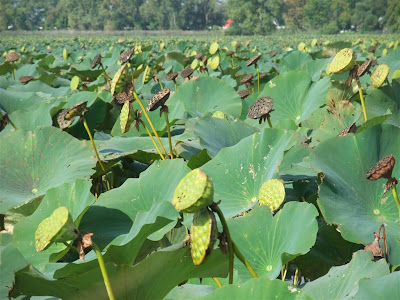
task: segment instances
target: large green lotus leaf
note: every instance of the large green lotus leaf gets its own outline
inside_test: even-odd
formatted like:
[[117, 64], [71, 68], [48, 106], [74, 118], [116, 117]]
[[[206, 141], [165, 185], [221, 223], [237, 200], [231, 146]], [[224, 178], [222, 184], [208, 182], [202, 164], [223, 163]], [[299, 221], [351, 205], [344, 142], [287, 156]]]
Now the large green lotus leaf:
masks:
[[0, 89], [0, 108], [4, 110], [8, 113], [11, 113], [17, 110], [24, 109], [34, 106], [40, 103], [50, 103], [54, 101], [54, 98], [49, 94], [30, 92], [12, 91]]
[[[316, 280], [306, 284], [303, 290], [315, 299], [348, 299], [353, 297], [357, 292], [359, 288], [359, 281], [364, 278], [377, 278], [389, 274], [389, 266], [383, 258], [374, 263], [372, 252], [360, 250], [354, 254], [352, 259], [348, 264], [341, 266], [332, 268], [328, 273], [328, 274]], [[365, 299], [370, 299], [370, 297], [366, 297]]]
[[93, 155], [93, 150], [68, 134], [55, 127], [39, 127], [32, 131], [19, 131], [11, 132], [7, 135], [0, 137], [0, 144], [4, 146], [0, 148], [0, 213], [4, 213], [8, 210], [22, 205], [33, 199], [44, 195], [48, 189], [58, 186], [66, 182], [71, 182], [78, 178], [88, 178], [94, 172], [95, 162]]
[[55, 98], [64, 96], [69, 90], [69, 88], [67, 87], [59, 87], [55, 88], [48, 85], [40, 81], [32, 81], [24, 85], [18, 84], [14, 85], [9, 88], [11, 90], [15, 90], [15, 92], [32, 92], [40, 94], [46, 94], [50, 95]]
[[[400, 129], [390, 125], [378, 125], [356, 135], [332, 138], [320, 143], [311, 154], [311, 163], [314, 169], [324, 173], [325, 177], [320, 189], [318, 204], [323, 215], [328, 223], [338, 224], [338, 229], [346, 240], [356, 243], [369, 244], [374, 240], [373, 233], [377, 231], [382, 223], [385, 223], [389, 252], [389, 261], [394, 265], [400, 264], [400, 242], [397, 238], [400, 234], [400, 226], [398, 212], [391, 190], [384, 196], [384, 186], [386, 182], [382, 179], [374, 181], [366, 180], [365, 175], [369, 169], [384, 156], [392, 153], [396, 157], [400, 144]], [[398, 164], [394, 167], [393, 176], [398, 176], [400, 168]]]
[[328, 63], [328, 59], [318, 59], [314, 60], [308, 61], [301, 65], [298, 69], [306, 72], [311, 76], [313, 81], [318, 81], [321, 77], [323, 70], [325, 70]]
[[273, 124], [279, 120], [288, 119], [293, 119], [298, 124], [305, 120], [319, 107], [325, 104], [328, 90], [331, 83], [328, 77], [323, 78], [315, 83], [312, 83], [311, 77], [306, 72], [300, 71], [290, 71], [277, 76], [266, 84], [260, 95], [260, 97], [268, 96], [274, 98], [274, 110], [271, 114], [271, 119]]
[[[133, 266], [118, 267], [112, 263], [106, 263], [106, 266], [112, 288], [116, 299], [161, 299], [169, 293], [174, 287], [190, 278], [221, 277], [226, 277], [228, 270], [228, 258], [219, 250], [213, 251], [207, 258], [202, 265], [196, 266], [192, 263], [189, 247], [177, 249], [171, 249], [155, 252], [139, 263]], [[12, 294], [14, 297], [21, 294], [26, 295], [49, 295], [65, 299], [75, 299], [79, 298], [96, 299], [108, 299], [102, 276], [98, 267], [87, 272], [59, 280], [49, 280], [43, 276], [30, 266], [16, 273], [15, 285]]]
[[[116, 244], [121, 244], [125, 238], [122, 234], [126, 234], [131, 230], [132, 224], [140, 211], [149, 211], [155, 203], [172, 202], [174, 190], [181, 180], [190, 170], [182, 159], [173, 159], [175, 160], [158, 161], [154, 162], [147, 170], [141, 173], [139, 178], [130, 178], [121, 186], [105, 193], [101, 194], [95, 205], [90, 208], [83, 219], [82, 228], [94, 233], [96, 237], [96, 242], [100, 247], [104, 247], [111, 243]], [[98, 220], [95, 227], [93, 221]], [[169, 209], [168, 216], [170, 216]]]
[[292, 51], [279, 61], [279, 65], [281, 69], [281, 73], [283, 73], [287, 71], [294, 70], [301, 68], [305, 63], [312, 61], [312, 57], [307, 53], [296, 51]]
[[194, 127], [194, 132], [200, 139], [200, 145], [206, 149], [212, 158], [223, 148], [232, 146], [236, 144], [246, 137], [249, 136], [258, 131], [258, 129], [241, 121], [230, 121], [226, 119], [221, 119], [209, 116], [207, 116], [197, 121]]
[[392, 114], [386, 121], [385, 123], [400, 127], [400, 112], [399, 108], [400, 102], [400, 78], [392, 81], [392, 86], [385, 86], [378, 89], [374, 89], [371, 94], [366, 97], [365, 102], [367, 113], [368, 118], [372, 118], [384, 115], [390, 110]]
[[37, 70], [38, 65], [36, 63], [34, 64], [27, 64], [17, 69], [15, 73], [15, 78], [17, 79], [21, 77], [22, 76], [32, 76], [37, 77], [39, 74]]
[[172, 105], [177, 102], [182, 102], [186, 111], [193, 116], [202, 116], [204, 113], [209, 112], [221, 111], [228, 115], [231, 115], [235, 117], [239, 117], [241, 113], [241, 100], [234, 89], [221, 79], [209, 77], [201, 77], [195, 80], [191, 80], [183, 84], [179, 87], [178, 91], [173, 94], [168, 101]]
[[215, 194], [214, 198], [216, 202], [222, 199], [221, 208], [227, 217], [234, 216], [249, 209], [254, 206], [258, 199], [259, 189], [264, 182], [273, 178], [278, 178], [278, 168], [282, 160], [285, 151], [292, 147], [295, 142], [295, 137], [292, 132], [276, 129], [268, 128], [243, 139], [237, 145], [227, 148], [221, 149], [215, 157], [201, 168], [213, 180]]
[[[285, 204], [282, 209], [273, 217], [268, 206], [261, 206], [257, 207], [243, 217], [234, 218], [229, 220], [228, 223], [233, 240], [237, 246], [252, 266], [259, 277], [277, 278], [283, 265], [297, 256], [307, 253], [315, 242], [318, 229], [318, 225], [316, 219], [318, 212], [314, 205], [309, 203], [292, 201]], [[241, 264], [237, 262], [236, 266], [242, 279], [249, 279], [250, 275], [246, 268]]]
[[213, 287], [208, 285], [188, 284], [183, 284], [185, 285], [178, 286], [176, 287], [172, 290], [165, 296], [164, 300], [182, 300], [191, 299], [193, 300], [198, 299], [214, 291]]
[[86, 91], [81, 91], [83, 92], [79, 92], [75, 93], [68, 98], [68, 106], [66, 107], [71, 107], [81, 102], [83, 102], [87, 101], [87, 107], [89, 107], [94, 103], [98, 96], [97, 93]]
[[388, 55], [378, 58], [378, 63], [381, 64], [387, 64], [389, 67], [389, 72], [388, 79], [391, 80], [393, 75], [394, 71], [400, 69], [400, 62], [399, 57], [400, 53], [400, 49], [399, 48], [395, 50], [390, 52]]
[[0, 291], [0, 298], [5, 300], [8, 296], [8, 287], [11, 287], [14, 280], [14, 273], [22, 269], [28, 265], [20, 252], [16, 249], [12, 243], [12, 235], [3, 232], [0, 236]]
[[209, 294], [201, 299], [264, 299], [300, 299], [309, 300], [313, 299], [302, 290], [281, 280], [271, 280], [267, 278], [260, 278], [256, 279], [252, 279], [244, 283], [236, 285], [227, 285], [220, 288]]
[[368, 299], [376, 299], [387, 300], [398, 299], [400, 294], [400, 284], [399, 286], [400, 278], [400, 272], [393, 272], [393, 273], [377, 278], [368, 279], [364, 278], [360, 280], [359, 285], [358, 291], [352, 299], [357, 299], [361, 300]]
[[35, 232], [38, 226], [45, 218], [49, 217], [56, 208], [63, 206], [67, 207], [76, 225], [79, 225], [80, 216], [86, 209], [90, 205], [95, 201], [94, 196], [90, 193], [91, 183], [86, 180], [78, 179], [72, 183], [67, 183], [55, 188], [49, 189], [37, 209], [32, 215], [20, 220], [14, 227], [14, 245], [22, 254], [27, 262], [42, 270], [52, 254], [61, 251], [67, 247], [61, 243], [54, 244], [44, 251], [37, 252], [35, 248]]

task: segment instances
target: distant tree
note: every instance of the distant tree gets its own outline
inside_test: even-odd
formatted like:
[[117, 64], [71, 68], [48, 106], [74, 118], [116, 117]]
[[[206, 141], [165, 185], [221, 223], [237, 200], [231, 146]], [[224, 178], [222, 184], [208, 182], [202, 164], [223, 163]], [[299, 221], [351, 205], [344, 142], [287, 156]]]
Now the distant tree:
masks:
[[351, 3], [349, 1], [345, 0], [332, 0], [330, 4], [330, 16], [331, 21], [333, 21], [337, 23], [338, 27], [342, 29], [346, 29], [350, 28], [351, 24], [351, 9], [350, 7]]
[[384, 23], [384, 17], [386, 13], [387, 5], [387, 0], [366, 0], [364, 1], [360, 1], [356, 3], [354, 11], [351, 20], [353, 24], [358, 26], [361, 31], [367, 31], [382, 30]]
[[12, 0], [1, 0], [0, 3], [0, 12], [1, 10], [0, 17], [0, 31], [5, 30], [9, 27], [7, 26], [13, 25], [13, 19], [14, 9], [13, 5]]
[[330, 14], [331, 14], [329, 5], [330, 1], [328, 0], [308, 0], [306, 5], [304, 6], [303, 11], [304, 14], [307, 20], [307, 22], [311, 27], [315, 29], [319, 29], [324, 25], [329, 23], [330, 18]]
[[400, 0], [389, 0], [388, 7], [385, 17], [386, 19], [386, 24], [392, 31], [396, 32], [400, 32]]
[[303, 11], [303, 9], [306, 3], [306, 0], [286, 0], [285, 3], [285, 9], [284, 7], [285, 13], [283, 14], [283, 18], [287, 27], [292, 28], [299, 30], [304, 29], [305, 17]]

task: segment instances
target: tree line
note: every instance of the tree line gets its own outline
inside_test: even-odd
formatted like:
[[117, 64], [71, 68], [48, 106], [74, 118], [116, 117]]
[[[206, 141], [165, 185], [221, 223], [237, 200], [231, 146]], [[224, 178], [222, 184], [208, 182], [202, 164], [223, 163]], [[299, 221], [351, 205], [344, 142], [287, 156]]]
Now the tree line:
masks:
[[36, 30], [43, 29], [47, 30], [62, 29], [87, 30], [127, 30], [131, 29], [152, 30], [203, 30], [216, 28], [223, 25], [229, 17], [233, 21], [231, 26], [226, 32], [232, 34], [266, 34], [284, 27], [289, 31], [318, 31], [324, 33], [336, 33], [342, 30], [355, 30], [363, 32], [376, 31], [383, 31], [400, 32], [400, 0], [245, 0], [113, 0], [0, 0], [0, 31], [7, 30]]

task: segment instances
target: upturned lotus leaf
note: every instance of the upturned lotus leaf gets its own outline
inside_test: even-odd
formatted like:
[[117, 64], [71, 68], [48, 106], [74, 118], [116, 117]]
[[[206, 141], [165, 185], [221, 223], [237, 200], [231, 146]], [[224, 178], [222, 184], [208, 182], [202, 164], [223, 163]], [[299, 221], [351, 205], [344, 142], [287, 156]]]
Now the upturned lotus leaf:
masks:
[[355, 64], [354, 59], [354, 55], [355, 57], [353, 50], [349, 48], [345, 48], [343, 49], [337, 53], [330, 64], [329, 71], [331, 73], [343, 73], [350, 70], [354, 65]]
[[285, 198], [285, 189], [284, 185], [282, 181], [277, 179], [272, 179], [265, 182], [264, 182], [259, 191], [259, 204], [262, 205], [266, 205], [270, 208], [272, 212], [276, 210], [280, 207], [283, 202]]
[[200, 265], [204, 260], [208, 251], [211, 251], [218, 236], [216, 221], [214, 213], [210, 211], [206, 208], [200, 210], [194, 214], [193, 221], [191, 227], [190, 238], [191, 236], [190, 244], [192, 260], [195, 265]]
[[71, 90], [73, 91], [77, 89], [79, 85], [80, 81], [80, 78], [78, 76], [74, 76], [71, 80], [70, 85]]
[[386, 80], [389, 73], [389, 66], [385, 64], [381, 64], [375, 69], [371, 76], [371, 80], [373, 88], [379, 88], [385, 81]]
[[39, 224], [35, 233], [35, 247], [38, 252], [43, 250], [47, 248], [53, 242], [65, 242], [77, 238], [78, 232], [72, 220], [72, 218], [67, 208], [63, 206], [54, 210], [52, 214], [47, 218], [45, 219]]
[[216, 56], [212, 58], [211, 61], [210, 65], [211, 65], [212, 70], [217, 70], [219, 66], [220, 62], [219, 56]]
[[173, 198], [172, 203], [176, 209], [186, 212], [190, 213], [194, 213], [207, 206], [212, 204], [214, 191], [213, 184], [210, 178], [202, 170], [198, 169], [194, 169], [185, 176], [180, 182], [175, 190]]
[[219, 49], [219, 44], [216, 42], [215, 42], [211, 44], [209, 49], [209, 53], [212, 55], [214, 55]]

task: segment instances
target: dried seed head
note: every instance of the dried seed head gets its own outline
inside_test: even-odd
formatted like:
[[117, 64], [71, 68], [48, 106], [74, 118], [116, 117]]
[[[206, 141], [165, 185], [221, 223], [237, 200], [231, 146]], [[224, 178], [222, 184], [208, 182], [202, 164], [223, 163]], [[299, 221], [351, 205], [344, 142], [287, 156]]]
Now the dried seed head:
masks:
[[178, 74], [177, 72], [173, 72], [169, 74], [168, 74], [166, 78], [166, 80], [171, 81], [171, 80], [175, 81], [176, 77], [177, 79]]
[[367, 51], [371, 53], [374, 53], [376, 51], [377, 47], [375, 46], [370, 46]]
[[181, 71], [181, 77], [183, 78], [187, 78], [191, 76], [193, 74], [194, 70], [190, 68], [188, 68]]
[[271, 59], [272, 58], [275, 56], [276, 56], [277, 52], [278, 51], [271, 51], [269, 54]]
[[250, 91], [246, 89], [246, 90], [239, 91], [238, 94], [239, 95], [241, 99], [245, 99], [248, 95], [249, 97]]
[[183, 60], [186, 64], [191, 60], [189, 58], [184, 58]]
[[102, 57], [100, 53], [98, 53], [93, 59], [91, 62], [91, 66], [92, 70], [94, 68], [101, 63], [101, 59]]
[[357, 76], [360, 77], [362, 76], [369, 71], [369, 68], [370, 70], [372, 60], [368, 60], [366, 61], [360, 66], [359, 67], [357, 72]]
[[246, 83], [251, 83], [253, 78], [253, 74], [251, 73], [246, 75], [241, 79], [241, 83], [245, 84]]
[[231, 57], [234, 53], [234, 51], [228, 51], [226, 55], [226, 56], [230, 56]]
[[260, 79], [261, 79], [267, 76], [268, 74], [268, 72], [267, 72], [260, 73], [260, 77], [259, 75]]
[[33, 64], [33, 57], [30, 57], [28, 61], [27, 60], [27, 64]]
[[384, 178], [388, 179], [391, 178], [392, 173], [395, 163], [395, 159], [393, 155], [389, 154], [380, 160], [369, 170], [365, 176], [368, 180], [376, 180], [380, 178]]
[[131, 102], [133, 100], [133, 96], [125, 92], [121, 93], [120, 93], [115, 96], [115, 99], [118, 103], [122, 105], [126, 102], [129, 101]]
[[202, 59], [203, 64], [206, 65], [207, 63], [208, 57], [206, 56], [205, 55]]
[[18, 60], [20, 56], [19, 55], [19, 54], [15, 52], [11, 52], [9, 53], [5, 56], [6, 60], [10, 62], [14, 62]]
[[202, 53], [200, 52], [196, 54], [195, 58], [199, 60], [201, 59], [202, 55]]
[[383, 257], [384, 252], [383, 251], [379, 244], [379, 241], [380, 237], [374, 231], [374, 241], [368, 245], [363, 249], [366, 251], [370, 251], [373, 253], [374, 257]]
[[125, 51], [120, 55], [119, 62], [120, 60], [121, 64], [123, 64], [130, 60], [131, 57], [134, 52], [134, 49], [130, 49]]
[[19, 79], [20, 82], [24, 84], [28, 83], [29, 82], [35, 78], [32, 76], [21, 76]]
[[153, 111], [159, 107], [164, 105], [170, 95], [170, 91], [169, 89], [166, 89], [162, 90], [153, 96], [148, 105], [146, 109], [148, 111]]
[[357, 128], [356, 125], [356, 123], [354, 123], [350, 125], [343, 129], [337, 136], [340, 137], [345, 136], [349, 133], [355, 133]]
[[235, 77], [239, 77], [244, 76], [242, 75], [244, 74], [239, 72], [235, 74]]
[[69, 110], [68, 108], [60, 111], [57, 116], [57, 122], [59, 126], [59, 128], [63, 130], [64, 129], [68, 127], [72, 124], [74, 120], [73, 118], [68, 120], [64, 118], [68, 112]]
[[266, 118], [270, 113], [273, 109], [274, 100], [270, 97], [260, 97], [249, 109], [248, 114], [247, 116], [252, 119], [260, 119], [260, 124], [264, 118], [265, 120]]
[[257, 61], [261, 58], [261, 54], [259, 54], [257, 55], [252, 57], [246, 62], [246, 66], [249, 66], [257, 63]]

